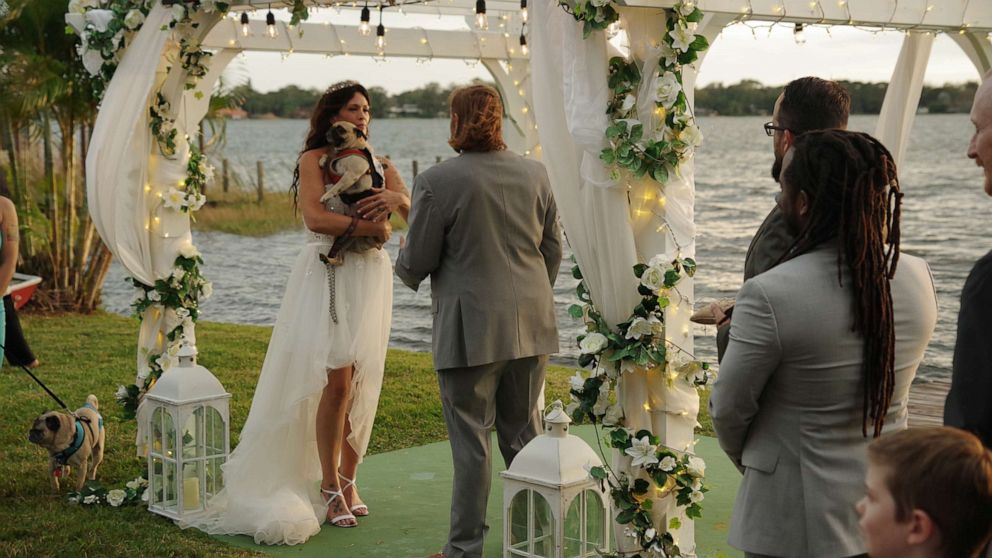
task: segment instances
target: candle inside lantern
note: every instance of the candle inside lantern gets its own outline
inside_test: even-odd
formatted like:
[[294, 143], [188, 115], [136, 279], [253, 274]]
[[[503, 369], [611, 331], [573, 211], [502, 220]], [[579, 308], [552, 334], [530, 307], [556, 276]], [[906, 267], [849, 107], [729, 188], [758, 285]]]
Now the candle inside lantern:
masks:
[[183, 506], [184, 510], [190, 510], [200, 508], [199, 489], [199, 478], [195, 476], [191, 477], [184, 478], [183, 485]]

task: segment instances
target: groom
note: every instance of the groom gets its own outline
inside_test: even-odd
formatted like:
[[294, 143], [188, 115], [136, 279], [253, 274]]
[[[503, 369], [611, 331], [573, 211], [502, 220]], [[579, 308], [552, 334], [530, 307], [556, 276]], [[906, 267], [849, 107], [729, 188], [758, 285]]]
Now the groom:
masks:
[[561, 251], [556, 208], [545, 167], [508, 151], [502, 139], [503, 108], [498, 92], [490, 86], [476, 85], [454, 90], [450, 98], [451, 128], [449, 143], [460, 155], [433, 167], [416, 177], [406, 245], [399, 253], [395, 269], [402, 281], [414, 291], [429, 274], [431, 281], [433, 316], [433, 356], [454, 463], [454, 475], [449, 539], [441, 554], [432, 557], [482, 557], [487, 503], [491, 480], [490, 433], [495, 426], [500, 449], [507, 467], [519, 451], [542, 430], [537, 402], [544, 384], [547, 355], [559, 351], [552, 288], [560, 265]]

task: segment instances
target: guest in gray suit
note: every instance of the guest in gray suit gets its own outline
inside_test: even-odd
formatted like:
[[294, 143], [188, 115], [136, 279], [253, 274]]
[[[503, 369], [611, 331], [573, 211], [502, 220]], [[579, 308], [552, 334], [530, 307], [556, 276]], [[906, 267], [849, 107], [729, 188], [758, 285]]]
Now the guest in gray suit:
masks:
[[461, 155], [433, 167], [416, 177], [406, 245], [397, 257], [396, 274], [414, 291], [430, 275], [433, 310], [433, 355], [454, 462], [454, 472], [450, 532], [442, 556], [450, 558], [481, 557], [486, 526], [485, 516], [490, 485], [490, 432], [495, 425], [500, 451], [508, 467], [519, 450], [542, 430], [537, 402], [543, 387], [547, 355], [559, 351], [552, 289], [562, 257], [556, 206], [544, 166], [507, 151], [502, 139], [503, 106], [495, 88], [478, 85], [455, 90], [451, 97], [451, 146]]
[[784, 158], [779, 203], [786, 222], [797, 238], [784, 262], [746, 282], [738, 296], [726, 354], [709, 403], [720, 445], [744, 475], [732, 515], [729, 542], [751, 556], [834, 558], [861, 555], [866, 551], [859, 533], [855, 504], [862, 496], [866, 467], [865, 451], [871, 436], [906, 428], [908, 390], [936, 324], [937, 304], [929, 268], [922, 259], [899, 253], [900, 192], [892, 156], [877, 140], [865, 134], [830, 129], [799, 135]]
[[[847, 128], [851, 101], [849, 93], [840, 83], [815, 77], [802, 77], [787, 84], [775, 103], [771, 121], [763, 125], [765, 133], [772, 138], [774, 158], [771, 174], [775, 182], [779, 181], [784, 155], [799, 134], [814, 130]], [[772, 208], [752, 238], [746, 254], [744, 266], [744, 282], [778, 264], [795, 240], [794, 234], [788, 229], [781, 211], [776, 203]], [[732, 306], [717, 325], [717, 338], [718, 360], [722, 361], [729, 339]]]
[[[992, 250], [976, 262], [965, 283], [961, 296], [951, 387], [945, 405], [944, 424], [972, 431], [981, 438], [986, 447], [992, 448], [992, 345], [989, 334], [989, 310], [992, 306]], [[967, 155], [985, 170], [984, 191], [992, 197], [992, 80], [989, 73], [976, 93], [971, 114], [975, 131], [968, 148]], [[988, 556], [992, 558], [992, 548]]]

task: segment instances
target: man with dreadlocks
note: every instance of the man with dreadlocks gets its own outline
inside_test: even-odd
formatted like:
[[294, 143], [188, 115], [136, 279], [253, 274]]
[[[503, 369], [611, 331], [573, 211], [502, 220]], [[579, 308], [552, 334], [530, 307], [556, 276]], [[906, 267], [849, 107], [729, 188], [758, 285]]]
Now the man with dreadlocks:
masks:
[[899, 252], [901, 196], [895, 165], [888, 150], [868, 134], [826, 129], [797, 136], [784, 158], [778, 203], [795, 241], [778, 265], [746, 282], [737, 297], [728, 349], [710, 399], [711, 414], [721, 447], [744, 474], [732, 515], [729, 543], [752, 557], [834, 558], [864, 555], [855, 506], [863, 493], [867, 444], [882, 433], [906, 428], [908, 390], [936, 324], [937, 304], [929, 268], [923, 260]]

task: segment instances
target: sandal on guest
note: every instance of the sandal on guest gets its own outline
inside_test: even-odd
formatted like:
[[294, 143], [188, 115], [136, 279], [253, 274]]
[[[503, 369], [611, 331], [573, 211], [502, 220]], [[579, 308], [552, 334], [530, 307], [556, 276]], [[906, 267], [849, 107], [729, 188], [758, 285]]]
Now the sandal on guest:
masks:
[[[363, 503], [357, 504], [350, 508], [350, 510], [355, 516], [361, 517], [365, 517], [369, 515], [369, 510], [367, 505]], [[342, 492], [352, 486], [354, 486], [357, 490], [357, 484], [352, 480], [338, 473], [338, 478], [346, 482], [345, 483], [342, 488]]]
[[[356, 516], [350, 512], [345, 514], [342, 514], [329, 519], [329, 522], [334, 526], [342, 528], [350, 528], [358, 526]], [[330, 506], [331, 502], [338, 498], [347, 505], [343, 495], [342, 491], [336, 491], [322, 488], [321, 486], [320, 491], [323, 495], [330, 495], [330, 498], [324, 498], [325, 504], [327, 504], [330, 511]], [[342, 523], [347, 520], [355, 521], [355, 523], [351, 524]]]

